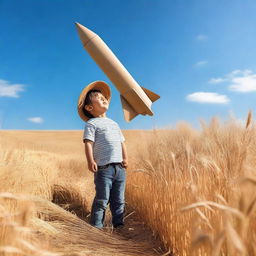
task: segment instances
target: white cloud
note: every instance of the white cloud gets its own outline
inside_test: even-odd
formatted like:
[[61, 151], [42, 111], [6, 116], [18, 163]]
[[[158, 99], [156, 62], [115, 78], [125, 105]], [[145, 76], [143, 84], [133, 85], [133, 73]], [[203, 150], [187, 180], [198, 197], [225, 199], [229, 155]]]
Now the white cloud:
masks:
[[206, 92], [197, 92], [187, 95], [186, 99], [189, 101], [191, 101], [206, 104], [204, 103], [222, 104], [226, 104], [230, 101], [229, 98], [225, 95], [221, 95], [216, 93]]
[[230, 78], [238, 76], [238, 75], [247, 76], [251, 74], [253, 74], [253, 73], [252, 71], [247, 69], [245, 70], [240, 70], [238, 69], [231, 72], [232, 73], [227, 74], [227, 77], [231, 77]]
[[200, 67], [205, 66], [208, 62], [209, 61], [202, 60], [194, 64], [195, 67]]
[[20, 84], [9, 84], [11, 83], [5, 80], [1, 80], [0, 78], [0, 97], [9, 97], [18, 98], [20, 96], [19, 93], [20, 92], [24, 91], [24, 85]]
[[43, 123], [44, 119], [43, 121], [43, 118], [39, 117], [29, 117], [31, 118], [27, 118], [27, 120], [34, 123], [39, 123], [37, 124], [42, 123]]
[[213, 78], [209, 80], [209, 83], [216, 84], [221, 83], [227, 80], [223, 78]]
[[256, 74], [255, 72], [254, 74], [252, 70], [245, 69], [247, 70], [241, 70], [237, 69], [224, 76], [223, 78], [213, 78], [209, 80], [209, 83], [215, 84], [224, 82], [228, 82], [230, 86], [228, 86], [230, 90], [239, 92], [244, 93], [246, 93], [256, 91]]
[[231, 90], [244, 93], [249, 92], [256, 91], [256, 75], [247, 75], [249, 76], [239, 77], [233, 78], [232, 81], [233, 83], [229, 86], [230, 90]]
[[208, 36], [201, 34], [200, 34], [196, 36], [196, 40], [200, 41], [204, 41], [208, 40]]

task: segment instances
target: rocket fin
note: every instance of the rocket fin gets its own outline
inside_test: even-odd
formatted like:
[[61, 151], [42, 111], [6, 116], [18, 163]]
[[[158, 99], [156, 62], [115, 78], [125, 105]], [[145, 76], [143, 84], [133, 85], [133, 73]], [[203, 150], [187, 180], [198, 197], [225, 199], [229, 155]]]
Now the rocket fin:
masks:
[[121, 100], [124, 114], [125, 120], [128, 122], [132, 120], [132, 119], [138, 115], [138, 114], [125, 99], [121, 94], [120, 96]]
[[159, 95], [141, 86], [141, 87], [146, 94], [152, 102], [153, 102], [159, 99], [161, 97]]

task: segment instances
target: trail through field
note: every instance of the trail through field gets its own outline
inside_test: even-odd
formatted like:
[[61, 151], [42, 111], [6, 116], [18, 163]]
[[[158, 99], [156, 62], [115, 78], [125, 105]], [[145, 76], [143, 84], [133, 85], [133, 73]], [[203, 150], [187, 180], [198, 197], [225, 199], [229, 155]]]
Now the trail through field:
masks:
[[[145, 253], [149, 255], [172, 255], [167, 253], [158, 237], [153, 235], [152, 231], [148, 228], [146, 224], [141, 221], [135, 210], [129, 207], [126, 207], [126, 214], [124, 218], [125, 222], [125, 226], [121, 228], [117, 229], [113, 229], [111, 225], [109, 224], [105, 227], [103, 232], [111, 234], [123, 241], [128, 241], [133, 243], [137, 247], [142, 246], [142, 250], [145, 250]], [[110, 214], [108, 210], [106, 220], [110, 222]]]
[[[53, 202], [57, 205], [65, 209], [66, 212], [72, 212], [74, 216], [79, 217], [79, 221], [90, 231], [94, 241], [100, 241], [102, 250], [99, 254], [97, 253], [91, 255], [124, 255], [128, 256], [137, 255], [169, 255], [164, 248], [160, 240], [156, 235], [154, 236], [152, 232], [140, 218], [136, 211], [129, 204], [129, 202], [126, 203], [124, 220], [125, 224], [122, 228], [114, 229], [111, 223], [111, 214], [109, 206], [106, 211], [105, 222], [104, 228], [100, 230], [92, 227], [89, 225], [90, 215], [90, 210], [93, 193], [91, 188], [92, 184], [90, 184], [92, 180], [88, 181], [87, 186], [89, 190], [86, 189], [81, 193], [87, 195], [87, 199], [90, 203], [86, 202], [84, 206], [80, 200], [78, 195], [73, 191], [64, 187], [58, 186], [55, 189]], [[116, 246], [116, 254], [113, 254], [113, 243], [119, 243], [120, 246]], [[115, 239], [110, 242], [108, 238]], [[99, 246], [98, 242], [95, 247]], [[127, 248], [128, 252], [124, 252]], [[124, 249], [120, 248], [121, 245]], [[93, 246], [92, 242], [91, 246]]]
[[[109, 223], [110, 217], [109, 211], [107, 212], [106, 221], [106, 226], [101, 230], [93, 227], [88, 224], [89, 217], [82, 219], [77, 217], [76, 214], [69, 212], [52, 203], [50, 204], [46, 203], [48, 210], [48, 223], [53, 229], [61, 231], [51, 235], [50, 243], [50, 247], [54, 252], [61, 253], [66, 256], [75, 256], [79, 255], [88, 256], [130, 256], [145, 255], [143, 256], [171, 255], [164, 252], [164, 250], [159, 239], [155, 238], [152, 234], [151, 230], [143, 223], [138, 218], [135, 211], [127, 210], [127, 213], [125, 217], [125, 226], [121, 229], [113, 229]], [[45, 213], [46, 206], [42, 206], [42, 213]]]
[[[153, 235], [152, 231], [148, 228], [146, 224], [141, 221], [140, 217], [134, 209], [127, 203], [126, 203], [124, 220], [125, 224], [122, 228], [114, 229], [111, 224], [111, 215], [109, 207], [107, 207], [104, 228], [100, 230], [89, 225], [90, 215], [89, 209], [91, 205], [91, 199], [87, 198], [90, 203], [86, 202], [84, 206], [79, 202], [79, 196], [77, 196], [78, 200], [76, 202], [76, 195], [73, 190], [57, 186], [54, 195], [54, 203], [59, 206], [65, 209], [65, 212], [71, 212], [78, 220], [77, 224], [68, 223], [69, 221], [67, 217], [61, 219], [66, 223], [61, 224], [69, 227], [70, 235], [71, 237], [73, 233], [76, 238], [75, 240], [79, 240], [81, 236], [87, 236], [84, 242], [84, 246], [89, 250], [91, 254], [96, 256], [101, 255], [119, 255], [127, 256], [140, 255], [172, 255], [167, 253], [158, 237]], [[90, 195], [91, 190], [90, 188], [87, 192], [85, 188], [85, 194]], [[81, 226], [84, 226], [83, 233], [79, 234], [81, 231]], [[95, 247], [98, 250], [94, 252], [90, 251]], [[72, 238], [68, 243], [73, 243]], [[79, 229], [75, 229], [79, 224]], [[88, 182], [88, 187], [91, 187]]]

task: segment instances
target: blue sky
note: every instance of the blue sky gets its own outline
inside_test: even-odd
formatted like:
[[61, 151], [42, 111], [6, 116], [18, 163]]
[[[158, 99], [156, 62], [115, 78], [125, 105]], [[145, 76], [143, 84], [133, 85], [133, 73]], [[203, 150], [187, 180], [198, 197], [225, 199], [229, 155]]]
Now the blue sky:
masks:
[[[254, 111], [256, 107], [256, 36], [255, 32], [256, 18], [256, 2], [252, 0], [134, 0], [125, 1], [117, 0], [77, 0], [73, 1], [57, 0], [0, 0], [0, 129], [25, 129], [74, 130], [83, 129], [83, 122], [79, 117], [76, 110], [78, 97], [83, 87], [95, 80], [103, 80], [110, 84], [112, 91], [112, 101], [107, 115], [118, 122], [122, 129], [144, 129], [172, 127], [179, 121], [186, 121], [197, 127], [200, 119], [208, 121], [214, 116], [218, 116], [225, 120], [232, 112], [238, 119], [244, 119], [249, 109]], [[79, 22], [99, 35], [107, 44], [139, 84], [158, 94], [162, 97], [151, 106], [155, 116], [138, 116], [128, 124], [124, 119], [118, 91], [83, 48], [73, 22]]]

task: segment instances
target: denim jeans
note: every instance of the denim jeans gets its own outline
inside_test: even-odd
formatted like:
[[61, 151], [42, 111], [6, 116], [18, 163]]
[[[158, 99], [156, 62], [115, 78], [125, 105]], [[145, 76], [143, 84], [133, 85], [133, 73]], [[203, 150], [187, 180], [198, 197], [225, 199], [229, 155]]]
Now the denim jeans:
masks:
[[123, 224], [123, 220], [125, 200], [124, 198], [126, 178], [126, 172], [124, 168], [119, 164], [109, 164], [106, 168], [102, 169], [98, 169], [98, 170], [94, 175], [94, 181], [95, 185], [96, 193], [92, 206], [90, 224], [98, 228], [102, 228], [103, 226], [105, 215], [105, 211], [109, 202], [110, 208], [112, 215], [112, 222], [114, 227], [118, 226]]

